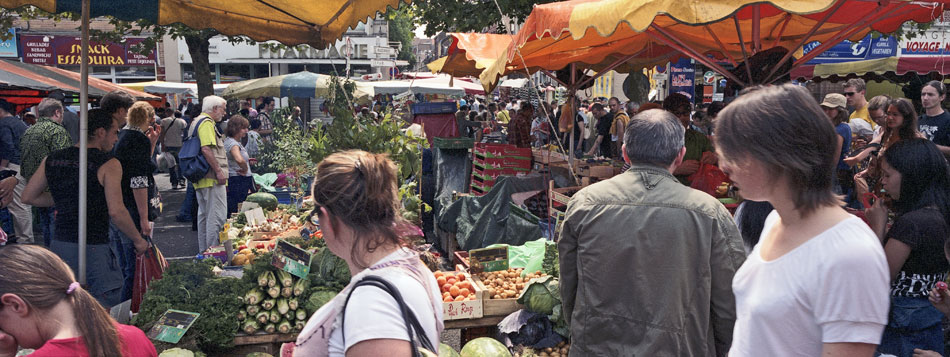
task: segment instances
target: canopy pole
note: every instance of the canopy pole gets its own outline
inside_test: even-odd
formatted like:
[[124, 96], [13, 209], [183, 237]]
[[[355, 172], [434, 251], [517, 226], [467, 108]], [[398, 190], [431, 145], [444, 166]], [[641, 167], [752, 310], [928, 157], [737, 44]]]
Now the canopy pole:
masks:
[[839, 1], [833, 8], [826, 13], [826, 15], [813, 26], [806, 35], [801, 38], [796, 46], [782, 57], [782, 58], [772, 69], [766, 78], [767, 82], [770, 77], [771, 78], [784, 63], [788, 61], [796, 50], [803, 47], [804, 45], [818, 29], [830, 19], [833, 15], [846, 1]]
[[746, 82], [740, 79], [734, 74], [714, 62], [710, 61], [706, 57], [701, 55], [678, 40], [674, 37], [667, 33], [661, 27], [652, 27], [657, 32], [651, 31], [644, 31], [650, 36], [680, 52], [686, 54], [697, 61], [713, 69], [724, 76], [734, 81], [742, 86], [747, 86]]
[[[542, 73], [550, 78], [554, 80], [562, 86], [566, 87], [566, 88], [570, 86], [566, 84], [549, 71], [547, 70], [541, 70], [541, 74]], [[573, 74], [572, 72], [572, 76], [573, 78]]]
[[[570, 66], [571, 86], [571, 90], [567, 99], [569, 104], [568, 107], [572, 109], [574, 113], [569, 113], [571, 117], [566, 117], [562, 114], [562, 120], [571, 120], [572, 125], [570, 127], [568, 149], [569, 147], [568, 159], [569, 167], [571, 172], [574, 172], [575, 159], [574, 131], [572, 126], [576, 125], [575, 119], [578, 109], [575, 105], [576, 101], [576, 64], [571, 62]], [[553, 197], [552, 193], [548, 192], [549, 197]], [[580, 186], [580, 181], [576, 183]]]
[[740, 46], [743, 56], [743, 62], [745, 65], [745, 69], [749, 80], [749, 84], [753, 84], [754, 80], [752, 76], [750, 65], [748, 62], [749, 58], [744, 41], [742, 34], [740, 25], [736, 14], [733, 18], [735, 24], [736, 30], [738, 37]]
[[755, 54], [761, 51], [761, 13], [760, 4], [754, 4], [752, 10], [753, 10], [752, 27], [752, 36], [753, 44], [752, 53]]
[[88, 144], [88, 87], [89, 65], [89, 42], [90, 4], [91, 0], [82, 0], [81, 29], [81, 62], [80, 105], [80, 142], [79, 153], [78, 218], [78, 274], [80, 283], [85, 285], [87, 277], [86, 271], [87, 261], [86, 251], [87, 239], [87, 186], [88, 154], [87, 150]]
[[[851, 36], [863, 28], [866, 24], [874, 22], [886, 16], [890, 16], [910, 3], [904, 2], [898, 5], [894, 8], [888, 11], [880, 12], [879, 8], [872, 11], [867, 14], [859, 20], [843, 30], [829, 40], [812, 50], [794, 62], [792, 69], [796, 68], [801, 65], [819, 55], [829, 48], [841, 41]], [[915, 11], [913, 8], [907, 12]]]
[[773, 48], [778, 46], [780, 40], [784, 34], [785, 30], [786, 30], [787, 26], [791, 19], [791, 14], [786, 14], [781, 27], [778, 34], [775, 38], [771, 47]]
[[714, 40], [718, 45], [723, 56], [727, 58], [734, 67], [738, 67], [738, 64], [732, 57], [726, 49], [724, 45], [716, 34], [710, 29], [708, 25], [703, 26], [706, 31]]

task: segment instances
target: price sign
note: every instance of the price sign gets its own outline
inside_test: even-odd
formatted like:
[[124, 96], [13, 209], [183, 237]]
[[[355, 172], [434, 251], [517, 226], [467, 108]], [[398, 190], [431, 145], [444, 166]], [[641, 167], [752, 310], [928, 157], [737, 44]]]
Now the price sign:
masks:
[[151, 339], [175, 344], [179, 342], [182, 337], [193, 324], [200, 314], [198, 313], [169, 309], [159, 319], [146, 335]]
[[508, 249], [507, 245], [502, 247], [476, 249], [469, 252], [470, 269], [472, 269], [473, 273], [499, 271], [508, 269]]
[[275, 247], [271, 264], [280, 269], [300, 278], [306, 278], [309, 273], [312, 254], [305, 250], [283, 240], [278, 240]]

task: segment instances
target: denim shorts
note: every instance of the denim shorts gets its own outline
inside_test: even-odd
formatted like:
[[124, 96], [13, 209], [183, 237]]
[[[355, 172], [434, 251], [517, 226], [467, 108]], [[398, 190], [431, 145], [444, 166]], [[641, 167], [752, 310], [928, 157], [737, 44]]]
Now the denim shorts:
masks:
[[944, 341], [941, 323], [943, 314], [933, 307], [927, 298], [896, 297], [892, 295], [888, 322], [877, 352], [899, 356], [911, 356], [915, 348], [935, 351], [943, 356], [944, 350]]
[[[86, 283], [83, 287], [107, 309], [121, 303], [121, 289], [123, 285], [123, 276], [119, 266], [118, 255], [114, 247], [110, 243], [86, 245]], [[50, 249], [68, 264], [78, 278], [78, 243], [60, 241], [54, 239], [51, 243]]]

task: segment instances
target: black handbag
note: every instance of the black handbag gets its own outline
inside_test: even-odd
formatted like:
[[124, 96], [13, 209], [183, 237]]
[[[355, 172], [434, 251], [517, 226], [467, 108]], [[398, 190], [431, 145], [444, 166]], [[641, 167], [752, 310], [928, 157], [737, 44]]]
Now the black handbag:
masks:
[[[412, 311], [408, 308], [399, 291], [389, 282], [377, 276], [368, 275], [354, 285], [347, 296], [343, 308], [341, 326], [341, 330], [345, 321], [345, 316], [346, 306], [353, 292], [360, 286], [374, 286], [390, 294], [396, 301], [401, 311], [406, 324], [413, 356], [422, 356], [417, 345], [415, 336], [417, 335], [422, 347], [429, 351], [437, 351], [432, 344], [418, 320]], [[345, 332], [343, 338], [345, 347]]]

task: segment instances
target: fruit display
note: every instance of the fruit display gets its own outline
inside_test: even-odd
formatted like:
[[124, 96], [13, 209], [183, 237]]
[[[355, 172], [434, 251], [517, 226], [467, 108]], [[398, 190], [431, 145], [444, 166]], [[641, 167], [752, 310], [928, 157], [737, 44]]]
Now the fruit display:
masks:
[[570, 344], [563, 341], [559, 343], [554, 347], [551, 347], [540, 349], [525, 348], [522, 352], [514, 354], [514, 357], [567, 357], [570, 349]]
[[434, 275], [442, 293], [443, 302], [464, 301], [472, 301], [476, 300], [475, 290], [473, 281], [464, 273], [435, 271]]
[[522, 278], [523, 268], [510, 268], [504, 271], [488, 272], [478, 273], [478, 277], [486, 290], [486, 294], [492, 299], [513, 299], [517, 298], [525, 287], [532, 279], [547, 276], [540, 271], [525, 274]]

